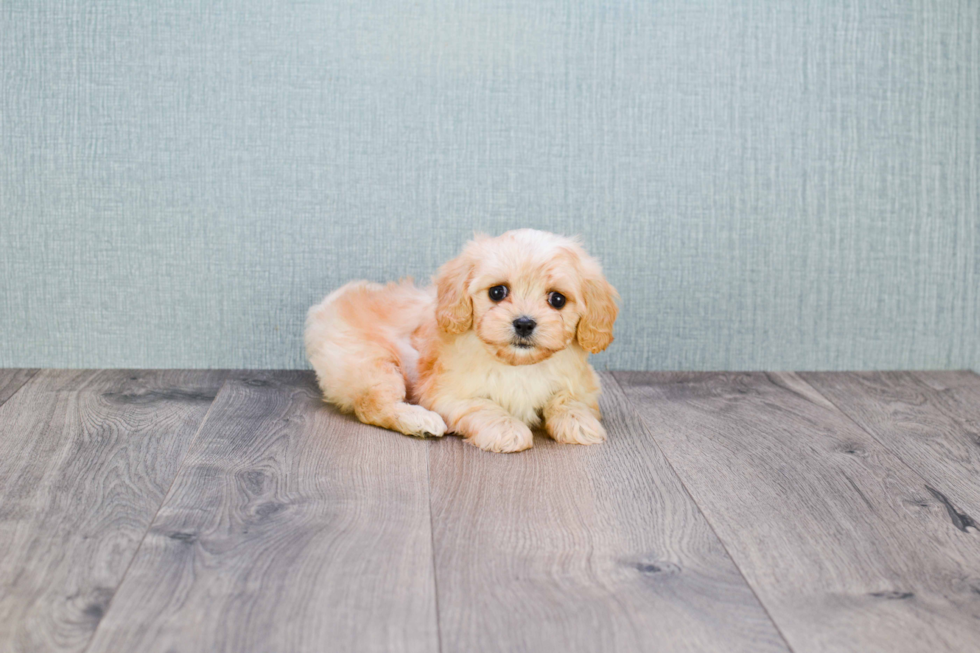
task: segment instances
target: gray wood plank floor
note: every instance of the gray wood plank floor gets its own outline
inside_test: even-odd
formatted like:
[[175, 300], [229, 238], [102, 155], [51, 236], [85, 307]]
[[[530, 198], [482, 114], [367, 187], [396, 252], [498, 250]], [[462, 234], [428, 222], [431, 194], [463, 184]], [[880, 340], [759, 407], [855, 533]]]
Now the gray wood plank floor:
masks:
[[980, 384], [972, 372], [925, 373], [921, 372], [891, 373], [870, 372], [866, 373], [818, 373], [801, 375], [867, 432], [906, 463], [929, 483], [927, 491], [945, 504], [962, 529], [977, 525], [972, 518], [980, 519]]
[[311, 374], [300, 372], [265, 372], [230, 380], [221, 390], [202, 429], [89, 650], [93, 652], [141, 651], [186, 651], [243, 653], [250, 651], [438, 651], [438, 641], [430, 525], [426, 442], [365, 426], [324, 406]]
[[81, 651], [86, 648], [160, 505], [196, 432], [225, 376], [219, 372], [41, 371], [0, 407], [0, 651]]
[[560, 446], [538, 434], [533, 450], [514, 455], [486, 454], [452, 437], [422, 441], [360, 424], [323, 404], [309, 372], [107, 371], [0, 370], [0, 653], [11, 651], [690, 651], [980, 651], [980, 377], [968, 372], [791, 374], [621, 373], [603, 375], [602, 407], [610, 441], [594, 447]]
[[474, 651], [663, 651], [665, 641], [676, 651], [787, 651], [785, 643], [610, 375], [605, 376], [601, 408], [612, 437], [601, 447], [562, 446], [539, 434], [532, 450], [519, 457], [487, 453], [453, 438], [433, 444], [430, 451], [433, 531], [443, 653]]
[[945, 504], [928, 492], [925, 481], [795, 374], [746, 374], [618, 373], [620, 379], [658, 443], [795, 651], [980, 651], [980, 539], [975, 529], [962, 530], [951, 523]]

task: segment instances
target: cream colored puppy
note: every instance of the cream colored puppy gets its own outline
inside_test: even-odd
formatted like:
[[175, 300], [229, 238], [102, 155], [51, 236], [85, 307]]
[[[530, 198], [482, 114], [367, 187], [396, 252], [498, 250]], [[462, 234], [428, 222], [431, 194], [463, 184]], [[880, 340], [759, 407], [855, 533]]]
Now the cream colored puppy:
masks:
[[306, 350], [326, 400], [354, 413], [361, 421], [413, 435], [441, 436], [449, 430], [486, 451], [517, 452], [533, 446], [531, 427], [542, 423], [550, 436], [561, 443], [594, 444], [606, 439], [598, 407], [599, 379], [587, 361], [588, 354], [604, 350], [613, 341], [612, 328], [617, 315], [617, 292], [604, 278], [599, 264], [572, 239], [524, 228], [495, 237], [477, 236], [458, 257], [445, 264], [434, 277], [435, 287], [419, 289], [410, 280], [382, 285], [365, 281], [350, 282], [309, 310], [305, 333]]

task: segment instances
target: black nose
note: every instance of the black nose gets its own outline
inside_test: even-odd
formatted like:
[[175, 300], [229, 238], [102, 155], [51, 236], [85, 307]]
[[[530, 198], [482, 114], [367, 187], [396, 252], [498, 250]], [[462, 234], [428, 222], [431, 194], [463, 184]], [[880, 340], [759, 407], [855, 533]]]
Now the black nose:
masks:
[[521, 316], [514, 320], [513, 323], [514, 329], [518, 336], [523, 337], [530, 336], [536, 326], [536, 321], [526, 316]]

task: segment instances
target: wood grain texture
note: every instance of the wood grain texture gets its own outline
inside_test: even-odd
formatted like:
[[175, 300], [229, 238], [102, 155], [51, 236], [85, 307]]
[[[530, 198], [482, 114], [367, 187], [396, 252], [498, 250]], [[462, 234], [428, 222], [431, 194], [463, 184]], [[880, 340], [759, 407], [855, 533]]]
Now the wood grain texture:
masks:
[[933, 495], [947, 503], [951, 515], [960, 515], [961, 527], [966, 528], [980, 520], [980, 377], [970, 372], [894, 372], [806, 373], [800, 375], [829, 399], [843, 412], [911, 467], [929, 483]]
[[5, 402], [39, 371], [35, 369], [4, 368], [0, 370], [0, 406]]
[[427, 481], [427, 442], [360, 424], [323, 404], [311, 372], [256, 372], [225, 384], [91, 646], [91, 653], [123, 651], [246, 652], [253, 651], [438, 651]]
[[0, 651], [81, 651], [87, 645], [167, 491], [192, 440], [225, 375], [219, 372], [137, 371], [42, 371], [0, 408]]
[[532, 450], [509, 456], [483, 452], [452, 437], [433, 443], [430, 455], [433, 530], [442, 652], [499, 651], [786, 651], [785, 644], [733, 563], [635, 415], [613, 379], [605, 375], [601, 402], [609, 441], [596, 447], [561, 445], [539, 435]]
[[633, 399], [648, 428], [795, 651], [966, 651], [980, 648], [980, 538], [974, 529], [963, 530], [953, 525], [945, 505], [927, 490], [925, 481], [794, 374], [616, 373], [629, 397]]

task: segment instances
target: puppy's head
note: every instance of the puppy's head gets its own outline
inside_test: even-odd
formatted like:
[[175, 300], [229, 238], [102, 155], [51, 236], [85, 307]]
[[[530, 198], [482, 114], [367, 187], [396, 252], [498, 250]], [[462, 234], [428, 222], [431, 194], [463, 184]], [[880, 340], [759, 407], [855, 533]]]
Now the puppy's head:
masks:
[[604, 278], [600, 265], [573, 240], [537, 230], [523, 229], [508, 232], [496, 238], [478, 236], [465, 247], [462, 254], [442, 267], [435, 278], [438, 294], [436, 314], [440, 329], [452, 335], [472, 329], [500, 361], [515, 365], [538, 363], [577, 341], [581, 347], [593, 353], [603, 351], [613, 341], [612, 328], [617, 315], [617, 292]]

